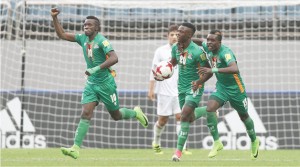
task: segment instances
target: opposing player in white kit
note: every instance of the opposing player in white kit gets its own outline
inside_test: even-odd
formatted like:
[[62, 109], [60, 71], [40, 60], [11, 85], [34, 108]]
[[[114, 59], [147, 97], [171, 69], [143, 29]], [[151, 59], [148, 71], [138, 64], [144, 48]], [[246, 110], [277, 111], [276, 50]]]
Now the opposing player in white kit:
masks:
[[[178, 70], [177, 65], [174, 69], [174, 73], [172, 77], [166, 80], [160, 82], [156, 82], [152, 72], [150, 74], [150, 80], [148, 96], [150, 100], [155, 101], [155, 92], [157, 95], [157, 111], [158, 119], [154, 126], [153, 133], [153, 139], [152, 146], [156, 154], [163, 154], [161, 147], [161, 143], [160, 141], [161, 135], [165, 128], [167, 121], [168, 123], [169, 116], [175, 115], [176, 123], [176, 131], [178, 135], [180, 128], [180, 122], [181, 110], [179, 105], [177, 84], [178, 82]], [[178, 29], [178, 25], [170, 25], [168, 31], [168, 44], [162, 46], [157, 49], [154, 56], [152, 64], [152, 68], [153, 70], [156, 64], [162, 61], [170, 61], [171, 57], [171, 48], [173, 44], [177, 42]], [[185, 143], [183, 151], [183, 154], [192, 154], [191, 152], [187, 151]]]

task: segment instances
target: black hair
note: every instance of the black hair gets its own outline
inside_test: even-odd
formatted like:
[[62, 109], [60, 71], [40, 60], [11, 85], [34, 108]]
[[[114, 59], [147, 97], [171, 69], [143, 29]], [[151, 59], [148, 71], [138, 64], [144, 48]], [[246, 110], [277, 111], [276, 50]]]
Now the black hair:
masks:
[[95, 20], [96, 26], [99, 27], [99, 32], [100, 30], [100, 21], [97, 17], [93, 16], [87, 16], [86, 19], [91, 19]]
[[211, 30], [209, 34], [212, 34], [217, 35], [217, 40], [222, 41], [222, 32], [219, 30]]
[[193, 36], [196, 30], [196, 27], [191, 23], [187, 22], [183, 23], [180, 25], [190, 28], [192, 30], [192, 34]]

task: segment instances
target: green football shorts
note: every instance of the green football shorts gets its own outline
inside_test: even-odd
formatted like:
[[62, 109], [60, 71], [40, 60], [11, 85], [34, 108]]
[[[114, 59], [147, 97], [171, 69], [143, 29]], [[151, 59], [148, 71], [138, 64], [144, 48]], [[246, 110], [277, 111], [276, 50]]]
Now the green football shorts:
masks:
[[88, 103], [95, 102], [99, 103], [101, 101], [103, 102], [106, 108], [109, 112], [118, 110], [119, 108], [119, 101], [117, 91], [117, 87], [115, 83], [116, 82], [109, 82], [98, 84], [93, 84], [86, 82], [86, 84], [84, 90], [82, 94], [82, 98], [81, 103], [84, 104]]
[[231, 92], [223, 88], [217, 87], [216, 91], [211, 94], [209, 99], [211, 99], [215, 100], [222, 106], [228, 101], [230, 104], [238, 113], [243, 114], [247, 113], [248, 109], [248, 107], [247, 96], [245, 92], [241, 93], [242, 92], [237, 91], [233, 93], [231, 90]]
[[199, 91], [195, 94], [191, 92], [193, 91], [189, 91], [184, 93], [179, 93], [179, 100], [180, 108], [182, 109], [185, 104], [189, 105], [190, 106], [195, 108], [198, 107], [199, 104], [202, 96], [203, 94], [204, 89], [199, 89]]

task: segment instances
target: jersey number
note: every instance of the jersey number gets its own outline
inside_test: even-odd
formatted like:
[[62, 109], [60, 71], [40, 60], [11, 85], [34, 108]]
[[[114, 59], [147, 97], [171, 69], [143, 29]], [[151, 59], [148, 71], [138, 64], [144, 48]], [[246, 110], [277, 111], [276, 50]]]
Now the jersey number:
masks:
[[243, 101], [244, 107], [246, 110], [248, 108], [248, 104], [247, 99], [246, 97]]
[[179, 63], [183, 65], [186, 65], [186, 60], [185, 56], [180, 56], [180, 58]]
[[114, 105], [117, 105], [117, 98], [115, 93], [111, 95], [110, 96], [112, 103], [114, 103]]

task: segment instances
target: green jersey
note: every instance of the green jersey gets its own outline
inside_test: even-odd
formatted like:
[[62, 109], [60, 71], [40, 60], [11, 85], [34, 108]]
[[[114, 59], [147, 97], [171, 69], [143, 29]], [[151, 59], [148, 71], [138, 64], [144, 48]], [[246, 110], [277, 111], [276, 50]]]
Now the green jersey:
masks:
[[[229, 63], [236, 62], [236, 58], [231, 49], [224, 45], [221, 45], [220, 49], [219, 49], [218, 53], [214, 54], [210, 51], [209, 51], [206, 43], [201, 43], [209, 58], [213, 67], [219, 68], [223, 68], [228, 67]], [[230, 91], [237, 91], [241, 93], [245, 93], [245, 87], [241, 77], [239, 73], [237, 74], [231, 74], [215, 73], [217, 80], [217, 81], [216, 85], [226, 89]]]
[[[89, 41], [89, 37], [84, 34], [76, 34], [75, 37], [76, 42], [82, 47], [83, 52], [87, 67], [88, 68], [92, 68], [101, 64], [106, 61], [107, 57], [107, 53], [113, 50], [114, 50], [111, 45], [109, 41], [102, 35], [98, 33], [92, 41]], [[108, 68], [104, 68], [106, 69], [102, 69], [88, 77], [88, 82], [91, 83], [101, 83], [114, 80], [112, 75], [111, 74], [111, 70]]]
[[[191, 90], [191, 82], [199, 79], [198, 68], [201, 66], [205, 66], [207, 62], [207, 60], [204, 51], [198, 45], [191, 41], [189, 45], [183, 52], [179, 51], [177, 44], [177, 43], [172, 46], [172, 58], [176, 58], [179, 70], [178, 89], [178, 93], [184, 93]], [[201, 91], [202, 92], [204, 88], [204, 84], [203, 84], [199, 91]]]

